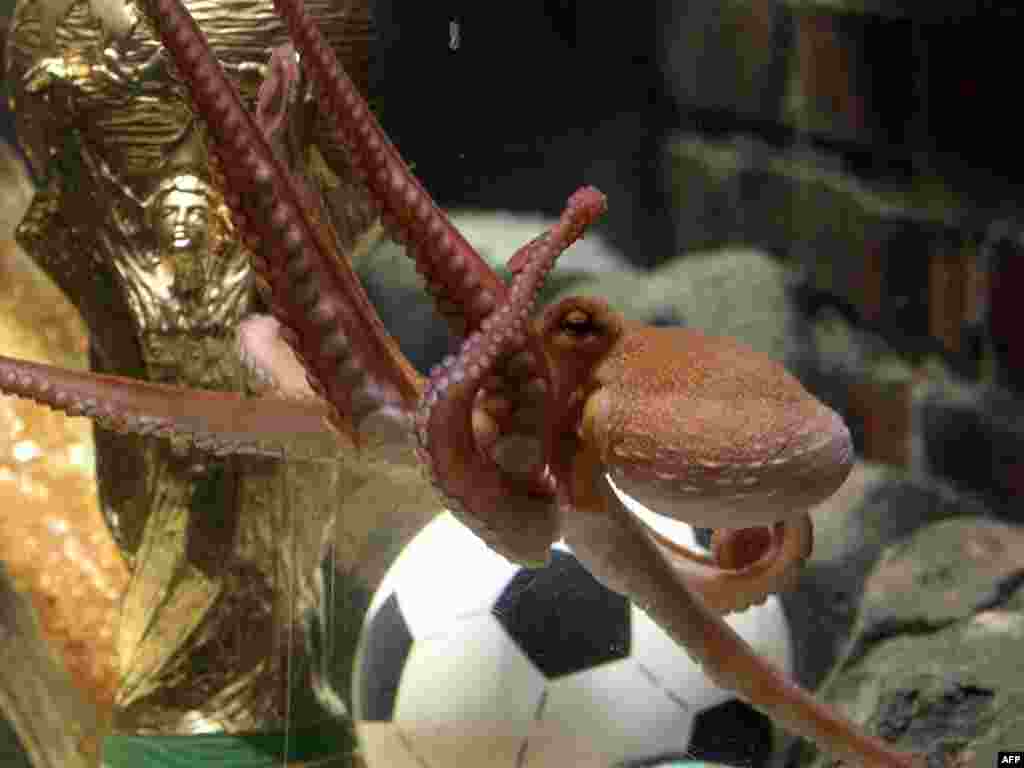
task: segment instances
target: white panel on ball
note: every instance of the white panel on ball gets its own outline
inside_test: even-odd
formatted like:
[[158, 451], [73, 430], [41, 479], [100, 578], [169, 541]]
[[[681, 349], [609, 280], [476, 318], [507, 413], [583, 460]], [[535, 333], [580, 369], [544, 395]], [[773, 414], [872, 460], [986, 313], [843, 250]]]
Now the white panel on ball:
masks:
[[[745, 731], [730, 720], [739, 704], [733, 695], [714, 686], [684, 651], [641, 611], [594, 581], [564, 546], [556, 544], [549, 567], [533, 570], [522, 569], [492, 551], [446, 512], [430, 523], [400, 555], [372, 601], [363, 630], [353, 681], [353, 707], [364, 757], [369, 768], [451, 768], [455, 766], [526, 768], [608, 766], [658, 758], [682, 758], [697, 746], [705, 759], [721, 758], [716, 749], [748, 766], [758, 761], [742, 742], [772, 732], [767, 726]], [[764, 604], [726, 619], [760, 653], [790, 673], [792, 666], [788, 627], [779, 602], [773, 597]], [[687, 547], [698, 547], [690, 526], [655, 515], [626, 498], [632, 509], [660, 532]], [[747, 711], [742, 719], [761, 718]]]
[[393, 719], [404, 722], [460, 722], [497, 720], [531, 721], [534, 716], [534, 704], [544, 691], [545, 680], [525, 656], [509, 644], [507, 634], [488, 612], [461, 619], [458, 632], [436, 631], [425, 637], [417, 637], [407, 661]]

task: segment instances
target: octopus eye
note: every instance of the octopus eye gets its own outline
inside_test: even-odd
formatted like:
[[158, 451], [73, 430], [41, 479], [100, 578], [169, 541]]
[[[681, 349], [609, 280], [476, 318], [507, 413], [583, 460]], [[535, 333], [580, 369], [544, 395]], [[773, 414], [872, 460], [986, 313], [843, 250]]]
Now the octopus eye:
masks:
[[565, 314], [562, 318], [560, 324], [560, 328], [562, 332], [578, 337], [599, 335], [602, 331], [601, 326], [596, 323], [593, 315], [578, 309], [573, 309]]

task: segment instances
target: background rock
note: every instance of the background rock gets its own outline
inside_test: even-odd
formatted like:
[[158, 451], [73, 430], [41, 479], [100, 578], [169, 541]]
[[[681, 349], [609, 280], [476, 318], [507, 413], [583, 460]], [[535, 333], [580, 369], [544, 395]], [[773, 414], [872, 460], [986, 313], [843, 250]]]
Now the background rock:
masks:
[[884, 550], [934, 522], [962, 516], [990, 517], [991, 513], [978, 501], [957, 493], [934, 479], [878, 465], [859, 463], [846, 483], [837, 494], [814, 509], [815, 537], [814, 553], [795, 590], [782, 597], [794, 631], [797, 663], [796, 674], [801, 683], [813, 689], [824, 679], [849, 639], [860, 605], [865, 581]]
[[[888, 549], [866, 582], [860, 618], [851, 643], [819, 694], [870, 731], [904, 747], [927, 751], [930, 766], [995, 766], [997, 750], [1011, 748], [1024, 732], [1024, 680], [1019, 671], [1019, 655], [1024, 629], [1024, 530], [1007, 524], [972, 516], [935, 523]], [[821, 768], [834, 764], [805, 744], [800, 765]]]

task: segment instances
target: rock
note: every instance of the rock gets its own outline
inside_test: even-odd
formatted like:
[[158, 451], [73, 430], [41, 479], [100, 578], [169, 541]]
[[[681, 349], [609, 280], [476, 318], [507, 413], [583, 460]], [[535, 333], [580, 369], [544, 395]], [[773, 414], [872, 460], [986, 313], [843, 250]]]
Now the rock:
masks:
[[[555, 224], [557, 219], [536, 214], [527, 214], [508, 211], [486, 211], [464, 210], [450, 213], [452, 222], [470, 244], [479, 250], [482, 257], [495, 267], [503, 266], [516, 250]], [[559, 257], [557, 265], [560, 270], [595, 272], [634, 271], [628, 262], [598, 231], [588, 231], [585, 236]]]
[[[922, 202], [907, 191], [873, 183], [844, 169], [841, 159], [817, 147], [799, 144], [780, 150], [756, 134], [752, 136], [741, 132], [725, 137], [683, 131], [670, 138], [665, 144], [665, 160], [679, 247], [685, 251], [715, 248], [728, 243], [741, 243], [784, 255], [807, 268], [815, 290], [844, 300], [851, 306], [881, 314], [874, 318], [890, 324], [910, 316], [916, 321], [928, 319], [920, 298], [921, 279], [927, 280], [927, 264], [935, 239], [965, 218], [968, 202], [957, 197], [954, 189], [935, 189]], [[875, 298], [878, 277], [885, 277], [885, 290]], [[880, 298], [882, 305], [870, 308]]]
[[[651, 273], [629, 268], [625, 259], [598, 236], [589, 234], [566, 252], [547, 279], [538, 304], [545, 305], [578, 294], [604, 297], [630, 320], [651, 324], [692, 326], [713, 335], [734, 337], [790, 367], [800, 375], [818, 362], [805, 324], [790, 298], [788, 268], [762, 250], [734, 248], [682, 255]], [[455, 348], [445, 320], [437, 314], [412, 261], [405, 256], [404, 249], [386, 239], [356, 262], [355, 267], [383, 321], [414, 365], [423, 372]], [[453, 222], [488, 262], [499, 269], [514, 251], [553, 223], [544, 217], [474, 212], [453, 214]], [[814, 388], [813, 376], [804, 382]]]
[[757, 350], [792, 367], [807, 356], [803, 350], [804, 334], [801, 320], [789, 300], [786, 268], [765, 252], [747, 248], [733, 248], [685, 255], [648, 274], [613, 272], [596, 274], [559, 290], [551, 300], [576, 293], [603, 296], [628, 318], [645, 323], [674, 323], [700, 329], [710, 334], [737, 338]]
[[[962, 517], [934, 523], [889, 548], [866, 581], [858, 622], [851, 641], [819, 696], [871, 732], [906, 748], [927, 751], [930, 766], [995, 766], [997, 751], [1018, 744], [1024, 729], [1024, 679], [1018, 670], [1024, 630], [1024, 528], [980, 517]], [[820, 768], [834, 764], [805, 744], [798, 764]]]
[[788, 51], [783, 14], [777, 4], [764, 2], [730, 2], [709, 4], [688, 2], [676, 4], [671, 14], [666, 14], [660, 28], [660, 41], [664, 49], [661, 59], [670, 93], [681, 111], [696, 110], [734, 113], [745, 118], [767, 122], [781, 120], [781, 105], [786, 76]]
[[[423, 373], [455, 348], [445, 320], [434, 309], [433, 300], [424, 290], [422, 277], [417, 273], [413, 261], [406, 256], [405, 247], [384, 239], [354, 264], [361, 280], [389, 332], [395, 337], [412, 363]], [[552, 226], [555, 220], [538, 215], [470, 211], [452, 213], [451, 218], [455, 226], [488, 263], [500, 271], [516, 250]], [[576, 243], [560, 257], [555, 269], [547, 279], [539, 301], [545, 304], [550, 296], [594, 273], [614, 273], [628, 280], [636, 274], [621, 255], [596, 232], [588, 232], [583, 240]]]
[[782, 596], [793, 628], [797, 678], [804, 686], [812, 689], [821, 683], [850, 637], [866, 579], [884, 550], [932, 523], [961, 516], [990, 517], [990, 511], [976, 500], [959, 494], [937, 480], [878, 465], [859, 463], [840, 491], [813, 511], [815, 530], [814, 552], [796, 590]]
[[912, 418], [913, 368], [878, 336], [862, 331], [837, 307], [824, 307], [815, 313], [811, 322], [812, 341], [809, 345], [809, 356], [802, 366], [805, 386], [843, 415], [850, 429], [858, 455], [869, 461], [907, 467], [912, 464], [911, 456], [915, 445]]
[[1024, 492], [1024, 400], [1001, 388], [990, 387], [978, 389], [963, 388], [960, 392], [937, 391], [923, 398], [919, 405], [919, 418], [923, 455], [928, 470], [949, 480], [961, 489], [979, 494], [1006, 518], [1018, 523], [1024, 522], [1024, 515], [1017, 501]]

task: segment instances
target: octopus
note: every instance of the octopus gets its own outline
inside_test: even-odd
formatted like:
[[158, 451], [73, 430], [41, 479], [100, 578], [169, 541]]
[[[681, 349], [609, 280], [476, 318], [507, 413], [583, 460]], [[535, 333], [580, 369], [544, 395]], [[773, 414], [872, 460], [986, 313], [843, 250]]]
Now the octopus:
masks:
[[[840, 416], [809, 394], [781, 365], [737, 342], [681, 328], [650, 327], [629, 322], [599, 297], [570, 297], [537, 312], [537, 294], [554, 263], [608, 208], [604, 194], [589, 186], [572, 193], [557, 223], [511, 255], [507, 284], [453, 227], [400, 156], [298, 0], [274, 0], [296, 50], [275, 54], [272, 90], [296, 87], [300, 68], [314, 85], [390, 237], [406, 246], [439, 310], [462, 340], [460, 348], [423, 377], [415, 370], [383, 327], [317, 199], [275, 154], [273, 115], [248, 113], [180, 0], [149, 0], [147, 11], [207, 127], [217, 173], [271, 314], [246, 319], [237, 335], [245, 361], [273, 387], [259, 398], [93, 374], [0, 357], [0, 391], [33, 400], [121, 432], [185, 439], [214, 453], [264, 451], [268, 443], [290, 444], [332, 433], [367, 460], [417, 465], [444, 505], [497, 552], [520, 564], [543, 564], [553, 543], [562, 537], [596, 579], [635, 602], [698, 661], [712, 681], [735, 692], [792, 732], [851, 763], [892, 768], [920, 765], [922, 760], [862, 731], [763, 660], [721, 619], [723, 613], [743, 609], [792, 584], [812, 549], [812, 524], [807, 510], [840, 488], [855, 460], [850, 435]], [[710, 555], [694, 553], [663, 538], [627, 509], [619, 490], [664, 515], [715, 529]]]

